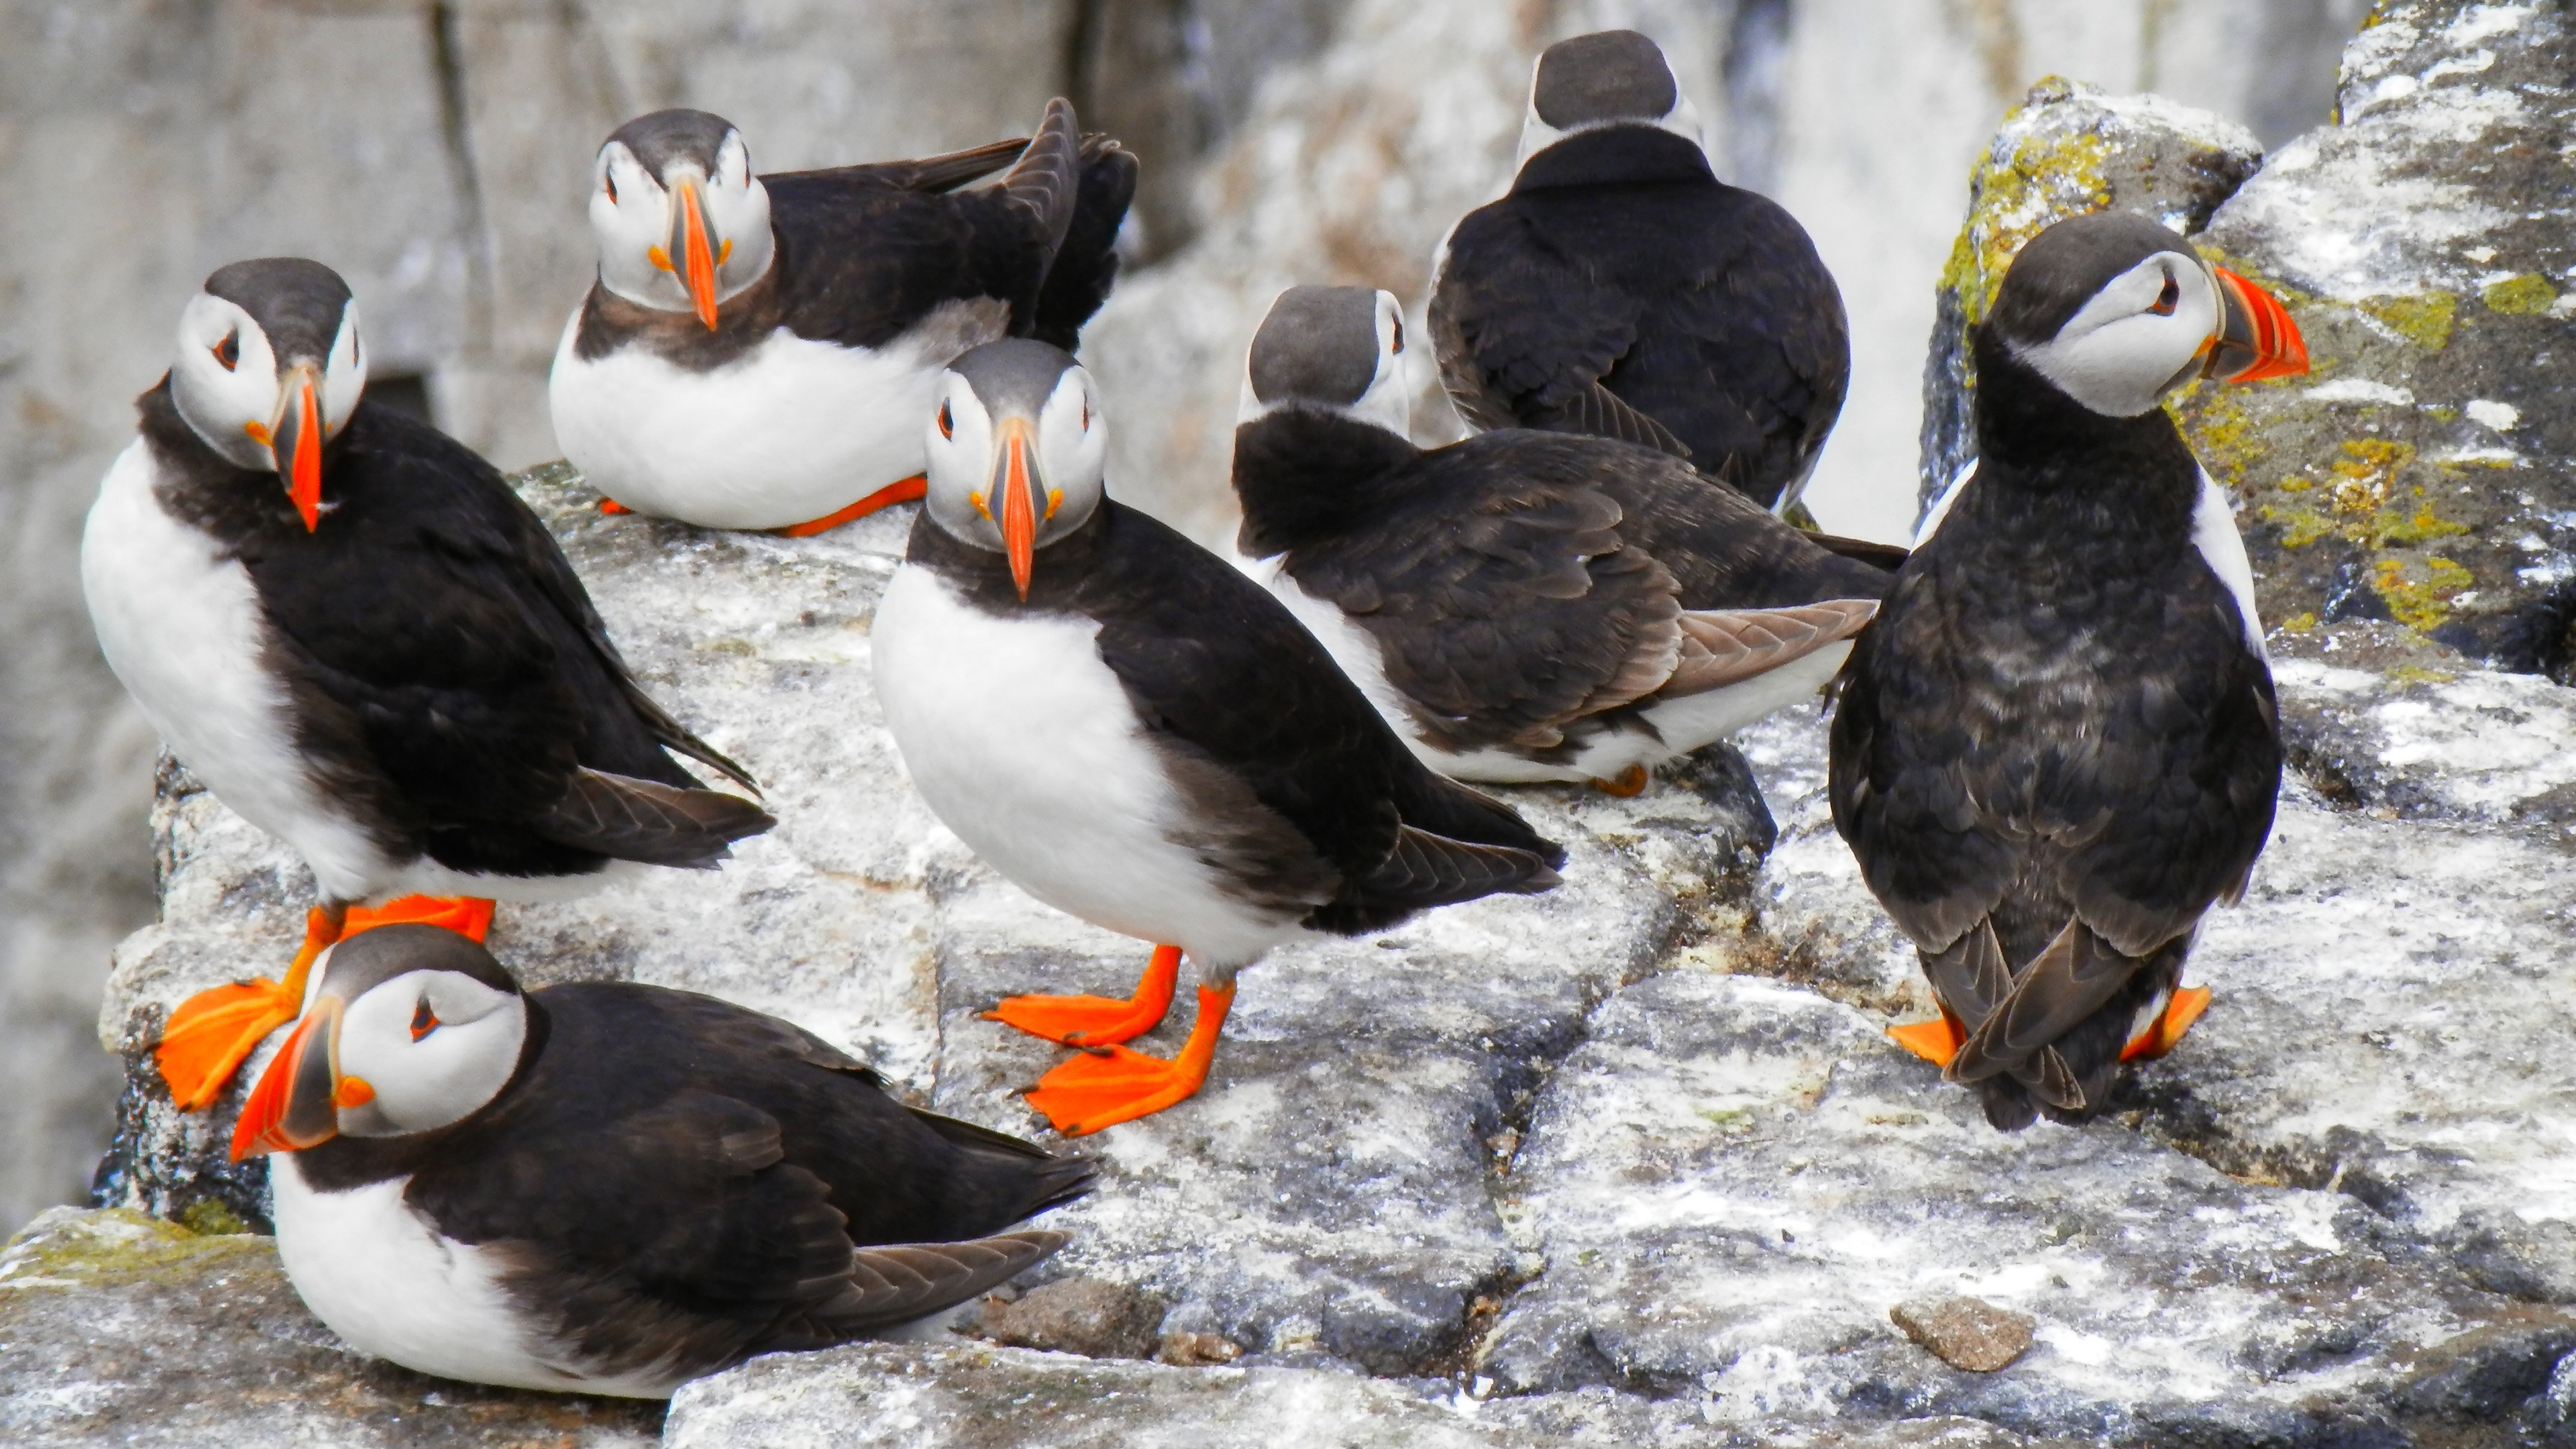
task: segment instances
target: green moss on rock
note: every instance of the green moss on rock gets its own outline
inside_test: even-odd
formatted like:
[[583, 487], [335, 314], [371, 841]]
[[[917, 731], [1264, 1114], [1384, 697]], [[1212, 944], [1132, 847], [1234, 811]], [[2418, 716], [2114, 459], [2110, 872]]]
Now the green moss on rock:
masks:
[[49, 1214], [36, 1220], [0, 1252], [0, 1291], [87, 1288], [145, 1281], [186, 1282], [227, 1260], [258, 1261], [275, 1268], [274, 1246], [271, 1239], [237, 1231], [202, 1234], [183, 1226], [128, 1209], [109, 1209], [97, 1212]]
[[2448, 345], [2455, 323], [2458, 298], [2447, 292], [2434, 292], [2365, 298], [2359, 305], [2362, 310], [2407, 340], [2437, 352]]
[[2484, 286], [2481, 292], [2482, 299], [2489, 310], [2510, 315], [2546, 314], [2557, 300], [2557, 290], [2543, 277], [2535, 273], [2524, 273]]

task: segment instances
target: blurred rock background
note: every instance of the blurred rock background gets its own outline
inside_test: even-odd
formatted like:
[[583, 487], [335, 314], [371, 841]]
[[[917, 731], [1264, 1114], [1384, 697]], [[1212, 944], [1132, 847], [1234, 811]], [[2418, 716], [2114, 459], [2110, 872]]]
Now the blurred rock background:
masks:
[[[0, 0], [0, 327], [0, 640], [0, 989], [0, 1231], [81, 1192], [108, 1131], [119, 1071], [93, 1031], [110, 946], [152, 915], [151, 736], [98, 661], [77, 591], [77, 532], [97, 479], [130, 432], [130, 399], [160, 375], [177, 310], [213, 266], [251, 254], [310, 254], [342, 271], [362, 299], [379, 398], [419, 409], [508, 468], [553, 457], [542, 383], [559, 329], [592, 265], [580, 212], [596, 143], [626, 115], [682, 103], [719, 111], [742, 126], [764, 171], [945, 150], [1019, 132], [1060, 91], [1142, 155], [1148, 169], [1129, 237], [1135, 268], [1088, 341], [1119, 425], [1114, 487], [1208, 538], [1231, 527], [1222, 476], [1241, 348], [1273, 290], [1294, 281], [1376, 282], [1419, 307], [1438, 236], [1506, 182], [1531, 55], [1559, 36], [1627, 24], [1658, 37], [1699, 107], [1721, 175], [1769, 192], [1805, 221], [1842, 284], [1855, 329], [1852, 397], [1809, 499], [1828, 527], [1896, 538], [1913, 520], [1924, 345], [1972, 163], [2004, 110], [2046, 73], [2162, 94], [2239, 119], [2268, 148], [2329, 117], [2338, 49], [2360, 23], [2363, 0], [1184, 0], [639, 0]], [[1451, 427], [1443, 407], [1424, 408], [1425, 432]]]

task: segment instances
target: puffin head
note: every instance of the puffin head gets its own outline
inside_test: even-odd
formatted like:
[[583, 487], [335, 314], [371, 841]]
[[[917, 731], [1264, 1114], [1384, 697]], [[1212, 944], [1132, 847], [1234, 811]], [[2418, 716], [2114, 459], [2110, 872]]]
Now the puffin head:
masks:
[[1369, 288], [1306, 285], [1289, 288], [1277, 296], [1250, 345], [1238, 413], [1238, 426], [1287, 407], [1327, 411], [1407, 437], [1410, 427], [1410, 404], [1401, 357], [1406, 344], [1401, 308], [1389, 292]]
[[317, 528], [321, 510], [322, 446], [346, 425], [363, 395], [366, 373], [356, 304], [346, 283], [332, 269], [302, 258], [270, 258], [236, 262], [214, 271], [183, 311], [170, 379], [176, 411], [207, 446], [235, 467], [277, 474], [308, 530]]
[[477, 942], [433, 924], [393, 924], [347, 937], [320, 958], [304, 1014], [249, 1094], [231, 1144], [232, 1159], [314, 1147], [337, 1136], [396, 1137], [450, 1126], [489, 1104], [515, 1076], [529, 1029], [529, 1004], [515, 981]]
[[1989, 338], [2090, 412], [2132, 418], [2155, 408], [2164, 393], [2197, 376], [2235, 382], [2303, 374], [2309, 365], [2299, 329], [2279, 302], [2247, 279], [2203, 261], [2184, 238], [2144, 216], [2104, 211], [2059, 221], [2030, 240], [2013, 259], [1984, 326]]
[[670, 108], [631, 120], [611, 135], [598, 152], [588, 217], [599, 249], [599, 280], [612, 292], [643, 307], [695, 315], [708, 329], [717, 327], [718, 307], [765, 276], [774, 253], [767, 191], [751, 170], [746, 143], [729, 121], [702, 111]]
[[952, 361], [938, 382], [938, 401], [927, 429], [926, 514], [939, 529], [970, 546], [1005, 555], [1021, 599], [1028, 595], [1036, 551], [1074, 532], [1097, 510], [1105, 494], [1106, 430], [1096, 383], [1087, 370], [1059, 348], [1030, 339], [1007, 339], [974, 348]]
[[1681, 91], [1659, 47], [1645, 35], [1629, 30], [1608, 30], [1570, 38], [1545, 48], [1536, 61], [1516, 166], [1571, 134], [1613, 126], [1641, 126], [1671, 132], [1699, 147], [1704, 142], [1695, 109]]

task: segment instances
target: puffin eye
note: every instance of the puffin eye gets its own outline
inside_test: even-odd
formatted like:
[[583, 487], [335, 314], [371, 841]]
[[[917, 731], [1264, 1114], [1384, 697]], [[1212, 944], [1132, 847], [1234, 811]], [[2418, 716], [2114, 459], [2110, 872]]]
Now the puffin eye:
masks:
[[1393, 337], [1392, 352], [1399, 354], [1405, 349], [1404, 328], [1401, 318], [1399, 317], [1393, 320]]
[[616, 204], [619, 199], [617, 189], [614, 182], [613, 174], [604, 178], [605, 193], [612, 204]]
[[236, 370], [239, 359], [238, 332], [230, 333], [211, 349], [217, 362], [228, 371]]
[[1087, 433], [1091, 423], [1092, 415], [1088, 397], [1084, 396], [1081, 417], [1081, 429]]
[[953, 438], [953, 417], [949, 403], [943, 399], [936, 421], [943, 437]]
[[418, 1002], [410, 1024], [411, 1037], [416, 1042], [427, 1036], [441, 1024], [427, 1000], [424, 996]]
[[2158, 315], [2173, 315], [2178, 305], [2180, 290], [2178, 279], [2168, 274], [2156, 301], [2148, 311]]

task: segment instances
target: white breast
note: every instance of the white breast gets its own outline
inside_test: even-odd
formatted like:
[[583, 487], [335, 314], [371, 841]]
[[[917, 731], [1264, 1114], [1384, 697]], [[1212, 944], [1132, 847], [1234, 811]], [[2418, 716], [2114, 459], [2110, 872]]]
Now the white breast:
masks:
[[626, 347], [587, 361], [575, 350], [579, 308], [565, 328], [552, 369], [549, 396], [553, 426], [564, 455], [604, 494], [638, 511], [716, 528], [779, 528], [822, 518], [888, 485], [924, 471], [924, 437], [939, 373], [959, 352], [1004, 335], [1008, 305], [992, 298], [946, 302], [882, 349], [852, 348], [802, 338], [783, 328], [732, 363], [702, 373], [683, 369], [640, 347]]
[[1156, 943], [1178, 945], [1206, 971], [1230, 971], [1301, 932], [1292, 919], [1259, 909], [1223, 891], [1217, 873], [1170, 839], [1184, 804], [1140, 730], [1125, 690], [1097, 653], [1097, 623], [1081, 617], [1030, 615], [1003, 619], [976, 609], [928, 569], [908, 564], [898, 570], [877, 608], [872, 641], [878, 697], [913, 783], [942, 822], [1003, 875], [1044, 902], [1105, 928]]
[[2230, 496], [2203, 471], [2199, 475], [2201, 490], [2194, 509], [2192, 541], [2205, 563], [2236, 601], [2249, 650], [2259, 659], [2268, 659], [2256, 606], [2250, 562], [2234, 520]]
[[465, 1381], [526, 1388], [653, 1398], [668, 1397], [678, 1379], [657, 1372], [598, 1379], [542, 1348], [503, 1288], [504, 1262], [495, 1249], [445, 1240], [403, 1197], [407, 1176], [341, 1192], [317, 1192], [307, 1183], [293, 1153], [272, 1158], [273, 1219], [284, 1269], [308, 1307], [353, 1349], [422, 1372]]
[[84, 591], [101, 647], [112, 669], [170, 748], [231, 809], [304, 855], [324, 896], [360, 900], [386, 884], [396, 866], [314, 787], [294, 746], [288, 695], [263, 661], [269, 631], [255, 587], [242, 564], [219, 553], [215, 540], [165, 513], [154, 493], [159, 471], [148, 446], [139, 440], [117, 457], [86, 520], [81, 559]]

